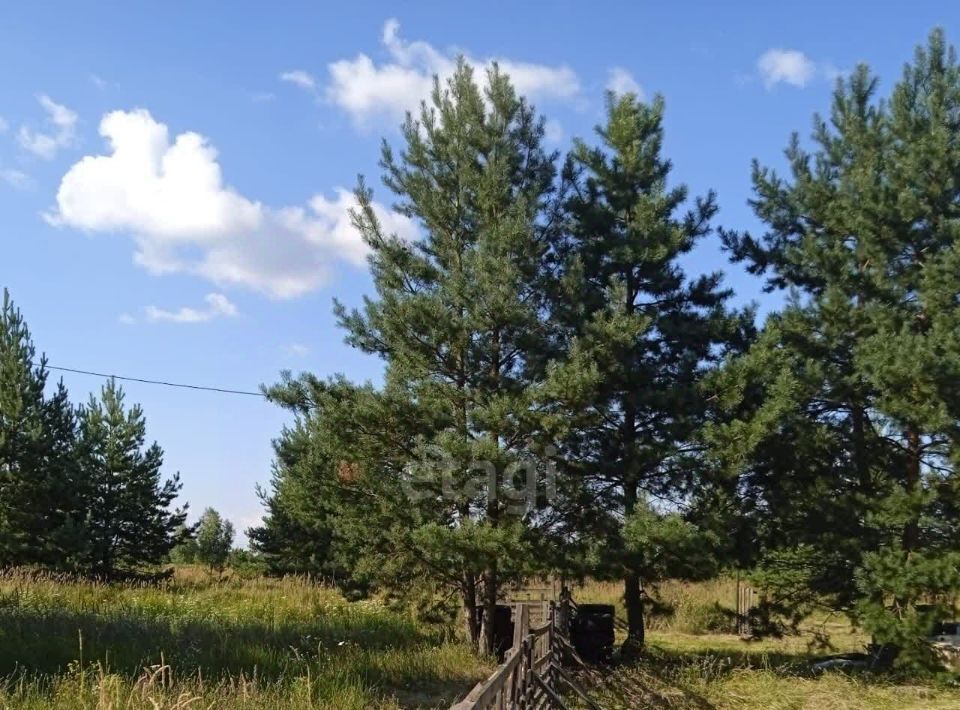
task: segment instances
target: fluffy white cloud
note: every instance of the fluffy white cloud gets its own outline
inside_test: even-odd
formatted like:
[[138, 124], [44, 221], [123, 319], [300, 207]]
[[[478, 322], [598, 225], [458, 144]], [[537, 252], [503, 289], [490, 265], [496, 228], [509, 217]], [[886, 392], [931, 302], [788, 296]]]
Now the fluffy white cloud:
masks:
[[78, 117], [76, 113], [64, 106], [55, 102], [46, 95], [40, 95], [37, 99], [47, 114], [47, 121], [52, 130], [48, 132], [37, 131], [25, 125], [21, 126], [18, 135], [18, 143], [27, 151], [41, 158], [48, 160], [53, 158], [59, 150], [72, 144], [75, 136], [75, 128]]
[[216, 318], [225, 317], [235, 317], [238, 313], [236, 306], [225, 296], [219, 293], [210, 293], [203, 298], [207, 306], [200, 309], [189, 307], [183, 307], [175, 311], [166, 310], [153, 306], [146, 306], [145, 313], [147, 320], [153, 322], [161, 321], [177, 323], [198, 323], [207, 322]]
[[[317, 194], [304, 206], [272, 208], [243, 196], [224, 183], [216, 151], [202, 135], [188, 131], [171, 139], [167, 127], [144, 110], [111, 112], [103, 117], [99, 129], [110, 147], [106, 155], [88, 155], [72, 166], [61, 180], [55, 209], [46, 218], [52, 223], [94, 232], [118, 232], [132, 234], [136, 243], [135, 261], [153, 273], [194, 273], [220, 284], [238, 285], [281, 298], [297, 297], [324, 284], [338, 260], [363, 266], [368, 248], [352, 225], [349, 212], [356, 202], [352, 193], [339, 187], [332, 199]], [[374, 207], [386, 230], [411, 239], [416, 231], [412, 221], [378, 205]]]
[[0, 168], [0, 181], [10, 187], [17, 189], [24, 190], [32, 188], [34, 184], [32, 178], [25, 173], [19, 170], [11, 168]]
[[1, 116], [0, 117], [0, 133], [4, 133], [8, 130], [9, 126], [8, 122]]
[[797, 50], [769, 49], [757, 59], [757, 69], [766, 88], [769, 89], [781, 82], [802, 88], [814, 77], [817, 72], [816, 64], [802, 52]]
[[293, 70], [280, 74], [279, 78], [283, 81], [293, 84], [303, 89], [312, 92], [316, 91], [317, 83], [314, 77], [304, 70]]
[[621, 95], [628, 93], [632, 93], [643, 99], [644, 92], [642, 88], [629, 71], [621, 67], [615, 67], [609, 70], [606, 88], [616, 94]]
[[[443, 79], [451, 75], [456, 65], [456, 53], [440, 51], [425, 41], [408, 41], [399, 36], [399, 21], [391, 19], [384, 24], [382, 41], [390, 60], [379, 64], [365, 54], [331, 63], [328, 67], [330, 81], [325, 90], [326, 98], [349, 113], [356, 123], [362, 125], [375, 116], [397, 117], [407, 110], [415, 109], [430, 94], [434, 74]], [[479, 68], [488, 66], [495, 60], [510, 76], [519, 93], [532, 98], [570, 100], [578, 97], [581, 85], [577, 76], [569, 67], [521, 62], [503, 58], [476, 59], [466, 56], [468, 61]]]

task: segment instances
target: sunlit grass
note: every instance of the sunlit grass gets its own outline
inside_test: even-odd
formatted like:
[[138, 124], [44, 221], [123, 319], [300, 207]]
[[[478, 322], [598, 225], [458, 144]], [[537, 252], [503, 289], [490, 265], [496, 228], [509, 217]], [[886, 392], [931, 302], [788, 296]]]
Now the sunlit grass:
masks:
[[200, 707], [251, 708], [443, 706], [490, 671], [465, 645], [442, 643], [442, 634], [374, 601], [348, 602], [337, 592], [300, 579], [218, 579], [197, 570], [185, 570], [161, 585], [111, 585], [15, 571], [0, 575], [0, 708], [79, 708]]
[[[18, 571], [0, 574], [0, 708], [86, 710], [225, 708], [244, 710], [281, 710], [312, 707], [345, 709], [426, 707], [445, 708], [493, 669], [463, 644], [445, 642], [449, 634], [374, 601], [348, 602], [337, 592], [304, 579], [218, 578], [199, 568], [184, 568], [171, 580], [157, 585], [110, 585]], [[935, 682], [914, 682], [899, 678], [812, 674], [809, 660], [820, 651], [813, 643], [825, 629], [838, 651], [861, 649], [866, 640], [841, 617], [819, 618], [805, 625], [798, 636], [747, 642], [729, 633], [715, 633], [696, 624], [716, 619], [702, 608], [733, 608], [733, 581], [720, 579], [701, 584], [666, 583], [659, 592], [675, 613], [652, 618], [648, 653], [639, 664], [609, 668], [594, 676], [596, 698], [608, 709], [644, 707], [731, 710], [820, 710], [908, 710], [960, 708], [960, 690]], [[620, 585], [591, 583], [573, 591], [578, 601], [614, 603], [622, 613]]]
[[[708, 619], [712, 624], [717, 617], [702, 610], [718, 607], [732, 611], [735, 603], [735, 580], [722, 578], [695, 584], [668, 581], [658, 589], [660, 598], [673, 608], [674, 613], [650, 618], [647, 652], [642, 660], [633, 664], [616, 666], [584, 677], [584, 682], [591, 685], [596, 699], [608, 710], [649, 707], [683, 710], [955, 710], [960, 709], [960, 689], [941, 679], [911, 680], [907, 678], [866, 674], [850, 675], [837, 672], [814, 674], [810, 660], [821, 654], [863, 650], [869, 638], [840, 615], [820, 616], [806, 620], [796, 636], [746, 641], [731, 633], [717, 633], [697, 626], [698, 620]], [[624, 614], [620, 584], [590, 582], [574, 591], [578, 601], [614, 604], [622, 621]], [[831, 648], [826, 650], [819, 644], [826, 634]]]

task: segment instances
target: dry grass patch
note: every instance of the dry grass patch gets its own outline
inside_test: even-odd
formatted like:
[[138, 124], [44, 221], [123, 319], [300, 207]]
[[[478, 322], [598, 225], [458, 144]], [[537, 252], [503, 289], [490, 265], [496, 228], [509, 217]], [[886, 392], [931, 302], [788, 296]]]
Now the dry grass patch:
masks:
[[[719, 608], [732, 611], [735, 601], [735, 581], [719, 579], [700, 584], [669, 582], [659, 586], [660, 598], [673, 608], [673, 613], [651, 617], [647, 636], [649, 648], [646, 656], [638, 665], [617, 666], [584, 675], [582, 680], [593, 688], [593, 695], [609, 710], [645, 707], [669, 710], [960, 710], [960, 688], [936, 680], [914, 681], [869, 675], [848, 675], [836, 672], [819, 675], [812, 673], [811, 659], [824, 653], [862, 650], [869, 639], [838, 614], [809, 619], [796, 636], [747, 642], [736, 636], [697, 626], [697, 619], [715, 619], [702, 610]], [[577, 601], [614, 604], [622, 621], [623, 613], [620, 585], [591, 582], [574, 590]], [[820, 644], [824, 634], [829, 637], [832, 650], [824, 650]]]
[[443, 642], [442, 633], [375, 601], [348, 602], [337, 592], [302, 579], [220, 579], [190, 568], [168, 581], [154, 585], [107, 584], [13, 571], [0, 575], [0, 708], [95, 708], [99, 710], [127, 708], [243, 708], [276, 710], [309, 707], [354, 708], [443, 707], [491, 671], [490, 665], [477, 658], [466, 645]]

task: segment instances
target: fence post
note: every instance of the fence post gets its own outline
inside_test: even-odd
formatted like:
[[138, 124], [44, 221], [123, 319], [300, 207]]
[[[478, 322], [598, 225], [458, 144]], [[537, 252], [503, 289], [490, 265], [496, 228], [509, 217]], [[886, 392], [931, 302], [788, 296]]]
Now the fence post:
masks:
[[737, 587], [736, 631], [739, 636], [749, 636], [752, 632], [750, 618], [750, 613], [754, 605], [755, 590], [749, 585], [742, 585], [738, 578]]
[[[537, 625], [535, 634], [530, 631], [530, 604], [521, 602], [514, 605], [514, 627], [513, 646], [503, 665], [486, 680], [478, 684], [459, 705], [452, 706], [451, 710], [475, 710], [480, 707], [489, 710], [531, 710], [535, 707], [563, 709], [564, 705], [557, 688], [562, 680], [569, 685], [573, 682], [562, 673], [561, 666], [565, 650], [564, 634], [560, 626], [571, 605], [569, 595], [559, 604], [553, 601], [545, 602], [542, 608], [546, 619], [543, 625]], [[600, 709], [574, 684], [572, 688], [595, 710]]]
[[525, 643], [525, 676], [526, 680], [525, 687], [525, 695], [522, 707], [527, 708], [533, 705], [536, 686], [534, 679], [534, 662], [535, 658], [534, 647], [535, 639], [529, 636]]
[[734, 608], [735, 618], [734, 632], [739, 636], [740, 634], [740, 630], [742, 626], [740, 612], [740, 571], [738, 567], [737, 572], [737, 586], [733, 596], [735, 603]]
[[522, 642], [529, 630], [529, 610], [527, 605], [521, 602], [515, 605], [514, 618], [514, 631], [512, 648], [519, 649]]
[[569, 637], [570, 607], [570, 590], [565, 584], [561, 589], [558, 611], [558, 630], [560, 634], [565, 637]]
[[556, 685], [556, 675], [554, 663], [556, 662], [556, 645], [557, 641], [556, 636], [556, 607], [554, 602], [550, 602], [548, 614], [547, 651], [548, 660], [546, 674], [547, 683], [553, 689]]

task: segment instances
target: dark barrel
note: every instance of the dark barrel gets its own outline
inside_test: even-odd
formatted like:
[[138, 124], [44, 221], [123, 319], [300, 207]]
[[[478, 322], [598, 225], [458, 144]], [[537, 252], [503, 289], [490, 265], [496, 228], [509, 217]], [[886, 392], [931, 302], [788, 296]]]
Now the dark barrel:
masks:
[[615, 641], [615, 609], [613, 605], [597, 604], [579, 604], [576, 608], [570, 624], [570, 631], [571, 641], [577, 652], [584, 661], [595, 663], [609, 661], [612, 655]]
[[[513, 645], [514, 625], [511, 605], [497, 604], [494, 619], [494, 652], [498, 661], [503, 661], [507, 652]], [[484, 607], [476, 606], [476, 616], [479, 627], [483, 628]]]

